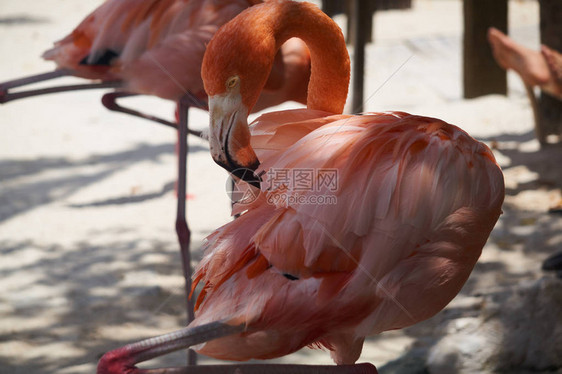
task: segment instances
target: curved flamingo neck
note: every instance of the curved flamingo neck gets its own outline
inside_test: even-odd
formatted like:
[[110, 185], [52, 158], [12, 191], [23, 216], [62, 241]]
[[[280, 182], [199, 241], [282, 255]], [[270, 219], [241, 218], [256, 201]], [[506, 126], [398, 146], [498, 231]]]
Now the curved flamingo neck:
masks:
[[275, 55], [283, 43], [293, 36], [302, 39], [310, 50], [311, 66], [310, 82], [308, 86], [307, 103], [307, 108], [334, 113], [342, 113], [347, 97], [350, 73], [350, 65], [348, 51], [341, 31], [337, 24], [314, 5], [309, 3], [277, 0], [267, 2], [260, 6], [250, 8], [246, 17], [237, 20], [252, 32], [252, 39], [250, 43], [255, 49], [254, 56], [269, 59], [272, 63]]
[[349, 57], [344, 38], [340, 29], [335, 22], [314, 5], [307, 3], [301, 3], [290, 1], [277, 1], [270, 4], [276, 8], [273, 13], [271, 30], [276, 41], [276, 51], [287, 40], [291, 37], [298, 37], [305, 42], [310, 51], [311, 59], [311, 74], [308, 88], [307, 105], [309, 109], [321, 110], [333, 113], [342, 113], [347, 97], [350, 73], [350, 66]]

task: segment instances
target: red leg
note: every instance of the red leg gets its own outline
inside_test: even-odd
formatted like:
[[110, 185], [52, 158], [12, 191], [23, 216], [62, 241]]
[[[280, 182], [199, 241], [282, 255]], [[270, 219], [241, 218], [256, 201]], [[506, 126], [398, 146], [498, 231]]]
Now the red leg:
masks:
[[[185, 280], [185, 291], [186, 299], [187, 321], [188, 325], [194, 318], [194, 307], [193, 300], [188, 297], [191, 291], [191, 280], [192, 276], [190, 248], [190, 233], [186, 218], [187, 168], [188, 142], [187, 143], [188, 123], [188, 112], [190, 105], [184, 100], [180, 100], [178, 107], [178, 170], [177, 193], [177, 204], [176, 231], [180, 247], [182, 263], [183, 273]], [[196, 353], [192, 350], [188, 350], [188, 365], [196, 365]]]
[[334, 366], [336, 365], [284, 365], [268, 364], [246, 365], [209, 365], [192, 367], [156, 369], [150, 369], [146, 370], [138, 369], [133, 374], [230, 374], [329, 374], [378, 374], [377, 369], [372, 365], [367, 362], [362, 364]]
[[257, 364], [245, 365], [241, 364], [235, 365], [209, 365], [194, 367], [171, 368], [155, 369], [136, 369], [130, 374], [266, 374], [360, 374], [378, 374], [376, 369], [371, 363], [360, 363], [362, 364], [334, 366], [336, 365], [302, 365], [280, 364]]
[[[142, 118], [168, 126], [176, 129], [178, 128], [177, 124], [160, 118], [152, 115], [143, 113], [139, 111], [122, 106], [117, 103], [117, 99], [125, 97], [135, 96], [137, 94], [126, 92], [111, 92], [106, 94], [102, 98], [102, 103], [107, 109], [131, 115]], [[189, 129], [188, 128], [188, 133], [197, 137], [201, 137], [201, 132]]]
[[139, 342], [133, 343], [106, 353], [100, 360], [98, 364], [97, 373], [102, 374], [141, 373], [134, 365], [151, 359], [157, 357], [220, 337], [242, 332], [245, 326], [232, 326], [217, 322], [205, 325], [192, 328], [186, 328], [167, 334], [157, 337], [146, 339]]
[[40, 74], [1, 83], [0, 84], [0, 103], [7, 103], [7, 102], [19, 99], [46, 94], [88, 89], [113, 88], [119, 87], [123, 84], [118, 81], [104, 82], [70, 85], [59, 86], [15, 92], [9, 92], [10, 90], [31, 84], [66, 76], [72, 75], [72, 70], [60, 69], [52, 72]]
[[0, 83], [0, 91], [7, 91], [8, 89], [15, 88], [31, 84], [53, 79], [60, 77], [72, 75], [72, 71], [67, 69], [60, 69], [53, 71], [39, 74], [16, 79]]
[[285, 365], [271, 364], [249, 365], [220, 365], [154, 369], [139, 369], [134, 365], [163, 355], [217, 338], [242, 332], [246, 329], [244, 325], [232, 326], [217, 322], [192, 328], [185, 328], [172, 333], [134, 343], [106, 353], [100, 360], [97, 370], [97, 374], [165, 374], [173, 373], [198, 374], [260, 374], [264, 373], [281, 374], [377, 374], [377, 370], [373, 365], [366, 363], [361, 364], [336, 366], [332, 365]]

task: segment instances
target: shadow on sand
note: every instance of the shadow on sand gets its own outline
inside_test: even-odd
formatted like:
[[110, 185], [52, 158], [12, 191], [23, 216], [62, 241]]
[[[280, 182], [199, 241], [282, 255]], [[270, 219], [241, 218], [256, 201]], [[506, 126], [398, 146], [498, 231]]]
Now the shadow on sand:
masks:
[[[76, 162], [65, 158], [43, 158], [35, 160], [0, 160], [0, 223], [24, 212], [72, 195], [81, 189], [86, 188], [108, 178], [123, 169], [145, 161], [159, 162], [160, 156], [174, 153], [174, 144], [148, 145], [142, 144], [133, 149], [108, 155], [94, 156]], [[139, 202], [159, 197], [173, 190], [174, 182], [165, 182], [162, 191], [135, 196], [125, 196], [112, 199], [108, 201], [95, 201], [90, 203], [70, 205], [75, 208], [123, 204]], [[190, 153], [209, 151], [204, 146], [190, 146]]]

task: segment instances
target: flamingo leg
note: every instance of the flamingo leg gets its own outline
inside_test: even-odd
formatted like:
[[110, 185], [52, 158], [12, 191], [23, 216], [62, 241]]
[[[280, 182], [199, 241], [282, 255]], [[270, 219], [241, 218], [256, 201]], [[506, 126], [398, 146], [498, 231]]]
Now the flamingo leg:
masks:
[[378, 374], [377, 370], [372, 364], [366, 363], [361, 364], [336, 366], [334, 365], [302, 365], [280, 364], [225, 365], [208, 365], [193, 367], [170, 368], [156, 369], [138, 369], [132, 372], [134, 374], [227, 374], [326, 374]]
[[233, 326], [218, 322], [208, 324], [190, 328], [186, 328], [167, 334], [133, 343], [106, 353], [98, 362], [97, 374], [116, 374], [120, 373], [139, 374], [244, 374], [260, 374], [264, 373], [283, 374], [377, 374], [377, 370], [373, 365], [366, 363], [361, 364], [336, 366], [332, 365], [288, 365], [270, 364], [248, 365], [219, 365], [149, 369], [139, 369], [134, 365], [163, 355], [214, 339], [242, 332], [246, 329], [244, 325]]
[[[188, 143], [187, 141], [188, 115], [189, 105], [180, 100], [178, 118], [178, 171], [177, 194], [177, 204], [176, 231], [179, 242], [185, 286], [187, 321], [188, 325], [194, 318], [194, 307], [192, 299], [188, 297], [191, 289], [191, 280], [192, 274], [190, 248], [190, 231], [186, 220], [187, 166]], [[188, 350], [188, 365], [196, 365], [196, 353], [192, 350]]]
[[58, 86], [14, 92], [10, 92], [12, 89], [61, 77], [72, 75], [72, 70], [60, 69], [51, 72], [30, 76], [0, 83], [0, 104], [24, 98], [46, 94], [89, 89], [116, 88], [122, 85], [121, 81], [100, 82], [96, 83], [80, 84]]
[[110, 351], [103, 355], [98, 364], [97, 374], [143, 373], [135, 367], [136, 364], [179, 350], [217, 338], [241, 332], [244, 330], [244, 325], [232, 326], [217, 322], [190, 328], [184, 328], [174, 332], [132, 343], [117, 349]]
[[[183, 270], [183, 274], [185, 279], [185, 286], [187, 317], [188, 325], [194, 318], [194, 307], [193, 300], [187, 296], [191, 293], [191, 280], [192, 276], [190, 248], [190, 233], [186, 218], [187, 168], [188, 142], [187, 143], [188, 125], [188, 111], [190, 107], [201, 107], [203, 104], [194, 100], [191, 95], [187, 94], [178, 102], [178, 173], [176, 231], [180, 247]], [[188, 350], [188, 365], [196, 365], [196, 353], [192, 350]]]
[[[90, 89], [117, 88], [122, 87], [122, 82], [116, 81], [57, 86], [23, 91], [11, 92], [14, 88], [22, 87], [28, 85], [62, 77], [73, 75], [73, 71], [68, 69], [59, 69], [54, 71], [26, 77], [0, 83], [0, 104], [24, 98], [53, 93]], [[102, 96], [102, 103], [107, 109], [128, 114], [162, 124], [177, 129], [177, 124], [152, 115], [146, 114], [117, 104], [117, 98], [133, 96], [138, 94], [126, 92], [112, 92]], [[188, 130], [189, 134], [196, 136], [201, 137], [201, 132], [192, 130]], [[203, 104], [198, 103], [200, 108]]]
[[[102, 104], [109, 110], [123, 113], [142, 118], [176, 129], [178, 128], [177, 124], [158, 117], [135, 110], [121, 105], [117, 103], [117, 99], [127, 97], [134, 96], [138, 94], [126, 92], [111, 92], [106, 94], [102, 98]], [[201, 132], [189, 129], [188, 130], [188, 134], [196, 136], [201, 138]]]

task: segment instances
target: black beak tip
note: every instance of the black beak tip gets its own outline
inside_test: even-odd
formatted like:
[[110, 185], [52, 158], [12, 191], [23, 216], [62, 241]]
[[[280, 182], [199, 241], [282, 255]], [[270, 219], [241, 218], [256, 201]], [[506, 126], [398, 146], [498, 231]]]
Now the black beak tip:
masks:
[[234, 163], [230, 163], [215, 159], [214, 161], [220, 166], [230, 173], [230, 175], [242, 180], [258, 189], [261, 189], [261, 184], [262, 180], [260, 176], [256, 175], [254, 171], [258, 168], [260, 164], [258, 160], [253, 164], [247, 167], [241, 166]]
[[261, 189], [261, 182], [262, 182], [261, 178], [254, 173], [254, 170], [257, 169], [257, 165], [255, 169], [251, 167], [249, 168], [238, 168], [230, 172], [231, 174], [253, 186], [257, 188], [257, 189]]

